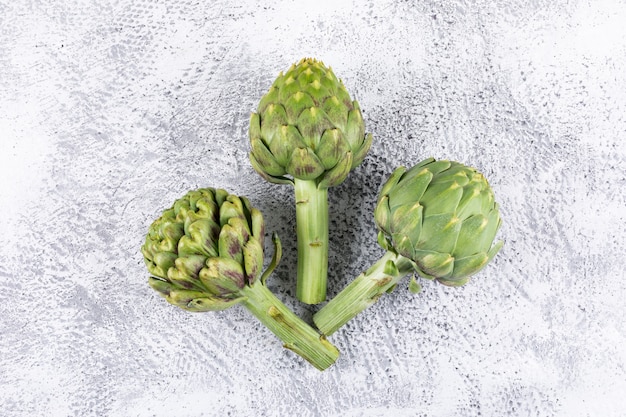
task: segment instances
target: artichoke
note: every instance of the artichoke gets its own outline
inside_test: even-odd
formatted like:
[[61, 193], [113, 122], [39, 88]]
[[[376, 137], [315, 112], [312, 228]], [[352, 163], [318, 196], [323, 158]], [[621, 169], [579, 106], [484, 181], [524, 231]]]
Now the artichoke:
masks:
[[[436, 161], [432, 158], [423, 161], [408, 170], [403, 167], [397, 168], [384, 185], [379, 195], [374, 214], [376, 224], [379, 230], [378, 242], [387, 252], [369, 269], [358, 277], [314, 316], [315, 323], [324, 334], [328, 335], [373, 303], [384, 293], [392, 290], [400, 278], [413, 272], [420, 277], [433, 280], [448, 286], [460, 286], [468, 282], [469, 278], [490, 262], [503, 245], [502, 240], [494, 244], [495, 236], [501, 224], [498, 207], [492, 190], [484, 176], [474, 169], [453, 161]], [[414, 293], [421, 288], [414, 276], [409, 287]]]
[[150, 275], [149, 285], [172, 304], [188, 311], [199, 312], [223, 310], [239, 303], [245, 307], [284, 342], [285, 347], [297, 353], [321, 370], [325, 369], [337, 360], [338, 350], [316, 331], [300, 319], [272, 294], [264, 283], [279, 261], [281, 252], [278, 237], [273, 235], [275, 247], [274, 257], [267, 270], [263, 273], [265, 228], [262, 214], [244, 197], [239, 197], [220, 189], [202, 188], [188, 193], [178, 200], [151, 225], [141, 250]]
[[301, 301], [312, 304], [324, 301], [326, 294], [328, 245], [328, 210], [327, 189], [343, 182], [351, 170], [362, 162], [372, 143], [372, 135], [366, 135], [360, 108], [357, 102], [352, 100], [342, 82], [336, 78], [332, 70], [319, 61], [312, 59], [303, 59], [284, 74], [280, 74], [258, 105], [257, 113], [251, 115], [249, 134], [251, 144], [250, 161], [255, 170], [269, 182], [293, 184], [295, 189], [298, 250], [298, 273], [297, 296]]

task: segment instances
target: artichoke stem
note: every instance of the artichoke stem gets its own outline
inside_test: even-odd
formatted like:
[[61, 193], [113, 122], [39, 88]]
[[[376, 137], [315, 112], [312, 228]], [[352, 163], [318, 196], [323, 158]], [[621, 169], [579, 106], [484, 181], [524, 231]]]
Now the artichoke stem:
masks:
[[319, 189], [315, 180], [302, 180], [294, 178], [296, 206], [296, 220], [298, 259], [297, 266], [297, 298], [301, 301], [308, 304], [316, 304], [324, 301], [326, 297], [328, 258], [328, 194], [327, 189]]
[[373, 305], [381, 296], [392, 289], [400, 279], [413, 271], [413, 267], [410, 260], [388, 250], [381, 258], [366, 271], [355, 279], [313, 316], [313, 321], [321, 332], [326, 335], [330, 335], [369, 306]]
[[250, 286], [246, 286], [240, 291], [241, 295], [247, 297], [242, 304], [284, 343], [284, 347], [298, 354], [320, 370], [324, 370], [333, 364], [339, 356], [339, 350], [313, 328], [302, 320], [291, 311], [264, 285], [260, 281]]

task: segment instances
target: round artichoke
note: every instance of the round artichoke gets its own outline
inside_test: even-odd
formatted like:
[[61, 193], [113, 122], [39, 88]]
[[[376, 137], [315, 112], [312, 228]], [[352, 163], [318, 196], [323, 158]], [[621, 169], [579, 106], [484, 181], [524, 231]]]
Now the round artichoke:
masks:
[[328, 188], [342, 183], [351, 170], [362, 162], [372, 143], [372, 135], [365, 135], [364, 124], [358, 103], [352, 100], [342, 82], [338, 80], [330, 68], [315, 59], [305, 58], [290, 68], [285, 74], [279, 74], [269, 91], [261, 100], [256, 113], [251, 114], [249, 133], [251, 145], [250, 160], [254, 169], [266, 179], [274, 183], [286, 183], [294, 185], [296, 203], [296, 225], [298, 249], [297, 284], [296, 294], [299, 300], [313, 305], [325, 300], [327, 285], [328, 245]]
[[474, 169], [457, 162], [428, 159], [407, 170], [403, 167], [397, 168], [381, 190], [375, 211], [375, 221], [382, 234], [380, 241], [387, 250], [391, 249], [414, 262], [417, 273], [424, 278], [435, 279], [442, 284], [456, 286], [465, 284], [471, 276], [484, 267], [502, 247], [502, 241], [492, 245], [496, 234], [501, 224], [498, 207], [492, 190], [484, 176]]
[[252, 207], [246, 198], [229, 194], [224, 190], [205, 188], [189, 192], [161, 215], [151, 226], [141, 250], [148, 269], [153, 276], [149, 280], [150, 285], [174, 305], [192, 311], [208, 311], [225, 309], [242, 300], [240, 290], [247, 284], [253, 284], [260, 276], [263, 265], [264, 220], [260, 211]]
[[[497, 203], [486, 179], [474, 169], [456, 162], [427, 159], [408, 170], [403, 167], [396, 169], [381, 189], [374, 215], [379, 232], [378, 241], [387, 252], [368, 269], [355, 279], [312, 317], [316, 325], [325, 335], [330, 335], [358, 314], [373, 304], [384, 294], [393, 290], [402, 277], [415, 272], [420, 276], [451, 286], [460, 286], [489, 262], [502, 247], [502, 241], [492, 244], [501, 222]], [[419, 292], [421, 288], [414, 278], [408, 288], [413, 292]]]
[[267, 270], [263, 274], [264, 220], [260, 211], [252, 207], [247, 199], [230, 194], [220, 189], [204, 188], [189, 192], [161, 215], [150, 227], [144, 244], [141, 249], [147, 268], [152, 275], [149, 279], [150, 286], [157, 291], [170, 303], [186, 310], [197, 312], [222, 310], [240, 303], [283, 341], [285, 347], [300, 355], [320, 370], [324, 370], [335, 362], [339, 354], [338, 350], [314, 329], [289, 310], [265, 285], [265, 280], [278, 263], [281, 255], [280, 242], [277, 236], [272, 236], [275, 247], [274, 256]]
[[373, 136], [364, 134], [364, 124], [358, 103], [352, 100], [342, 82], [338, 80], [331, 69], [315, 59], [304, 58], [285, 73], [279, 75], [266, 95], [261, 99], [256, 113], [251, 116], [249, 133], [251, 144], [250, 160], [255, 170], [269, 181], [277, 183], [292, 182], [286, 175], [303, 180], [315, 180], [322, 189], [342, 183], [350, 171], [362, 162], [371, 145]]

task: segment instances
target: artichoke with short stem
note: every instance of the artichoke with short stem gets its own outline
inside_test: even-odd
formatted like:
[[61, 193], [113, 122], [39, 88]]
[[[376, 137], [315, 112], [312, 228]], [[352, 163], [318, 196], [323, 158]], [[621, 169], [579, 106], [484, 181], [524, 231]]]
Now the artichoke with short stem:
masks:
[[326, 296], [328, 256], [328, 188], [343, 183], [349, 172], [362, 162], [372, 143], [372, 136], [365, 134], [364, 123], [358, 103], [352, 100], [342, 82], [336, 78], [332, 70], [319, 61], [307, 58], [303, 59], [275, 80], [268, 93], [261, 99], [256, 113], [251, 116], [249, 133], [251, 145], [250, 160], [255, 170], [269, 182], [293, 184], [295, 189], [298, 256], [297, 277], [297, 297], [305, 303], [314, 304], [323, 301]]
[[300, 355], [320, 370], [324, 370], [335, 362], [339, 353], [337, 349], [315, 330], [290, 311], [265, 285], [267, 277], [279, 262], [281, 251], [278, 236], [273, 236], [275, 248], [274, 256], [268, 269], [263, 273], [265, 225], [260, 211], [252, 207], [248, 199], [231, 194], [221, 189], [203, 188], [189, 192], [152, 223], [141, 251], [150, 274], [149, 285], [170, 303], [188, 311], [197, 312], [223, 310], [240, 303], [283, 341], [285, 347]]
[[[371, 267], [353, 281], [326, 305], [314, 315], [314, 322], [323, 334], [329, 335], [369, 306], [373, 304], [385, 293], [391, 291], [402, 277], [411, 273], [450, 286], [460, 286], [490, 262], [503, 245], [502, 240], [494, 244], [495, 236], [501, 224], [499, 209], [492, 190], [484, 176], [474, 169], [456, 162], [442, 160], [438, 161], [431, 158], [423, 161], [408, 170], [402, 166], [396, 169], [382, 188], [379, 195], [374, 215], [379, 232], [378, 242], [387, 252]], [[417, 293], [421, 288], [413, 276], [408, 288]]]

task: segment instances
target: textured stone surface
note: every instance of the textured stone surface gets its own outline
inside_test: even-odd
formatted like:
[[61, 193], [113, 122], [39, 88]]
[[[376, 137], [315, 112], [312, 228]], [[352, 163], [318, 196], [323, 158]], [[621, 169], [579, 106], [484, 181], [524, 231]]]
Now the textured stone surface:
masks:
[[[66, 1], [0, 1], [0, 231], [0, 407], [2, 416], [568, 416], [621, 416], [626, 408], [626, 283], [623, 258], [626, 247], [626, 5], [621, 1], [355, 1], [150, 1], [144, 0]], [[315, 310], [294, 300], [295, 255], [293, 194], [289, 187], [265, 183], [248, 165], [247, 117], [279, 71], [304, 56], [314, 56], [330, 64], [360, 104], [375, 142], [363, 165], [330, 193], [331, 227], [330, 296], [380, 256], [372, 214], [378, 188], [394, 167], [430, 157], [454, 159], [478, 167], [490, 179], [502, 208], [504, 248], [492, 264], [464, 288], [452, 289], [425, 283], [423, 293], [411, 296], [404, 280], [395, 291], [331, 337], [343, 353], [336, 365], [322, 374], [280, 346], [279, 342], [241, 307], [213, 314], [190, 314], [166, 304], [146, 285], [147, 275], [139, 250], [149, 223], [187, 189], [214, 185], [246, 196], [265, 213], [269, 230], [281, 234], [286, 256], [269, 284], [285, 302], [308, 321]]]

